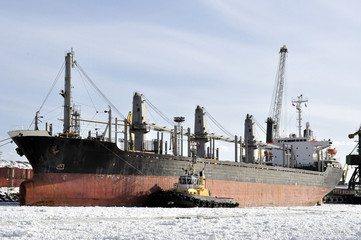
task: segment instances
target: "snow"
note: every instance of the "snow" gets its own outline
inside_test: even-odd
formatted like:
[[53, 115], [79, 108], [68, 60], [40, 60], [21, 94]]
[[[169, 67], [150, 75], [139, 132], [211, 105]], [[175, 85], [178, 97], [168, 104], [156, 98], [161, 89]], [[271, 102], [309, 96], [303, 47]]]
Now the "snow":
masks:
[[0, 160], [0, 168], [11, 168], [28, 169], [32, 169], [32, 168], [29, 162], [16, 161]]
[[19, 193], [19, 187], [0, 187], [0, 193], [4, 192], [5, 194], [5, 192], [9, 194], [12, 194]]
[[0, 187], [0, 202], [7, 201], [5, 202], [9, 201], [13, 202], [15, 201], [19, 201], [19, 187]]
[[307, 207], [297, 207], [217, 209], [207, 209], [197, 208], [187, 209], [171, 208], [167, 209], [161, 208], [98, 207], [38, 207], [20, 206], [16, 203], [0, 203], [0, 239], [178, 239], [281, 239], [361, 239], [361, 226], [359, 218], [361, 211], [361, 205], [335, 205], [329, 204], [321, 206]]

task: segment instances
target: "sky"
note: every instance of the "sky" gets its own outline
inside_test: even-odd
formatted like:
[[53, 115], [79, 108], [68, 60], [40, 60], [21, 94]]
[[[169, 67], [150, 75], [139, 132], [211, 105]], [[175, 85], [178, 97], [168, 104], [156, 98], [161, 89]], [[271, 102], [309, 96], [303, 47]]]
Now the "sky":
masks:
[[[269, 114], [279, 59], [279, 50], [285, 44], [288, 49], [284, 103], [281, 120], [281, 134], [297, 133], [296, 111], [290, 102], [302, 93], [309, 101], [303, 111], [303, 125], [308, 121], [318, 140], [331, 139], [339, 152], [337, 157], [342, 163], [355, 145], [355, 139], [350, 140], [347, 136], [359, 129], [361, 121], [359, 76], [361, 76], [360, 17], [361, 3], [357, 1], [344, 2], [331, 0], [293, 1], [274, 0], [270, 1], [202, 0], [174, 1], [69, 1], [54, 2], [36, 1], [1, 1], [0, 16], [0, 44], [1, 48], [0, 69], [1, 82], [0, 107], [0, 140], [8, 138], [7, 131], [17, 129], [28, 129], [37, 111], [44, 117], [39, 128], [45, 129], [45, 122], [53, 123], [56, 131], [61, 131], [61, 125], [55, 123], [55, 119], [61, 119], [61, 108], [63, 100], [59, 93], [63, 86], [63, 75], [55, 82], [58, 73], [62, 66], [66, 52], [73, 48], [76, 60], [106, 96], [125, 117], [131, 109], [133, 92], [140, 92], [167, 117], [184, 116], [186, 120], [183, 126], [194, 128], [194, 111], [197, 105], [201, 105], [226, 129], [234, 135], [244, 135], [244, 121], [247, 114], [253, 115], [257, 122], [266, 128], [265, 121]], [[82, 104], [82, 118], [108, 119], [104, 111], [108, 104], [95, 94], [74, 68], [73, 77], [74, 92], [73, 99], [75, 104]], [[4, 141], [0, 143], [1, 158], [8, 160], [24, 160], [15, 153], [15, 145]], [[162, 125], [162, 119], [150, 110], [148, 114], [148, 120]], [[209, 131], [224, 135], [215, 125], [210, 123]], [[263, 142], [266, 135], [258, 128], [256, 137]], [[232, 152], [232, 146], [221, 145], [221, 151]], [[45, 104], [41, 107], [53, 83], [56, 83]]]

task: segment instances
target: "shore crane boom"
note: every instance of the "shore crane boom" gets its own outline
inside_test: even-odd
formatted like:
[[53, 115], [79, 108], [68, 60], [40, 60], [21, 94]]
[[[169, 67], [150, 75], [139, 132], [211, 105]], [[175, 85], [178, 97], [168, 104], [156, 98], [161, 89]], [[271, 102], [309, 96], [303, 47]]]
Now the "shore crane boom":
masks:
[[279, 137], [279, 129], [281, 112], [282, 106], [285, 75], [286, 59], [288, 51], [286, 45], [280, 48], [280, 58], [278, 67], [277, 76], [275, 82], [275, 87], [273, 93], [272, 99], [269, 116], [267, 119], [267, 137], [266, 142], [268, 143], [273, 142], [273, 139]]

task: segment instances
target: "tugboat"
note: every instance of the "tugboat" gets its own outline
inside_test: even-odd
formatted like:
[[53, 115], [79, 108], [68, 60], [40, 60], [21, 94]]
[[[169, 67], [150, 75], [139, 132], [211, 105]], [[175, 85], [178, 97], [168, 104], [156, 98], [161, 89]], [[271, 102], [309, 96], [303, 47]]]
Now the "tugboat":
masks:
[[160, 191], [150, 194], [148, 201], [148, 206], [153, 207], [208, 207], [210, 208], [225, 207], [231, 208], [240, 206], [233, 198], [220, 198], [211, 196], [210, 192], [206, 186], [206, 180], [204, 171], [204, 167], [199, 173], [200, 174], [195, 174], [193, 163], [188, 169], [184, 169], [184, 175], [180, 175], [178, 183], [174, 183], [174, 188], [166, 191]]

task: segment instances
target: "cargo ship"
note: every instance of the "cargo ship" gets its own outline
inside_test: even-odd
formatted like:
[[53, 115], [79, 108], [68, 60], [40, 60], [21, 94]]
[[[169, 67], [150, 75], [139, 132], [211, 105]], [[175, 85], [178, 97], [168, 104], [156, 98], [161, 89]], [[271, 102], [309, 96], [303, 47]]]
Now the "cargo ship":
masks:
[[[254, 121], [252, 115], [247, 115], [245, 122], [245, 135], [243, 139], [239, 137], [229, 138], [209, 133], [207, 126], [207, 114], [204, 107], [196, 106], [193, 134], [190, 129], [184, 130], [181, 124], [185, 119], [179, 116], [174, 119], [175, 125], [169, 128], [147, 122], [145, 103], [149, 103], [141, 93], [135, 93], [133, 97], [133, 110], [124, 121], [112, 117], [113, 104], [108, 111], [108, 121], [101, 122], [106, 126], [103, 134], [88, 132], [88, 136], [81, 136], [79, 132], [79, 121], [88, 121], [81, 118], [72, 103], [72, 93], [71, 72], [73, 67], [80, 67], [74, 58], [72, 50], [65, 55], [65, 89], [60, 93], [64, 98], [64, 124], [63, 132], [54, 135], [51, 125], [44, 130], [39, 130], [38, 126], [37, 111], [34, 130], [15, 130], [8, 133], [17, 146], [17, 152], [27, 158], [33, 169], [33, 177], [20, 185], [20, 205], [72, 206], [144, 206], [150, 194], [158, 191], [171, 189], [182, 173], [182, 168], [187, 168], [193, 160], [196, 172], [204, 170], [208, 175], [207, 185], [213, 196], [220, 198], [232, 198], [239, 203], [239, 207], [268, 206], [310, 206], [321, 202], [323, 196], [332, 190], [339, 181], [342, 174], [342, 166], [333, 159], [326, 159], [326, 154], [316, 160], [311, 156], [308, 164], [283, 164], [283, 162], [296, 163], [298, 158], [291, 150], [290, 144], [268, 144], [256, 141], [254, 135]], [[234, 160], [223, 161], [219, 160], [219, 150], [215, 147], [216, 140], [234, 143], [235, 155]], [[256, 159], [255, 155], [260, 148], [269, 152], [280, 152], [285, 159], [280, 164], [273, 158]], [[157, 138], [146, 142], [146, 135], [151, 129], [157, 132]], [[168, 133], [172, 137], [168, 146], [163, 135]], [[311, 143], [313, 139], [307, 138], [303, 143]], [[321, 150], [312, 146], [314, 151], [320, 152]], [[124, 135], [119, 141], [119, 132]]]

